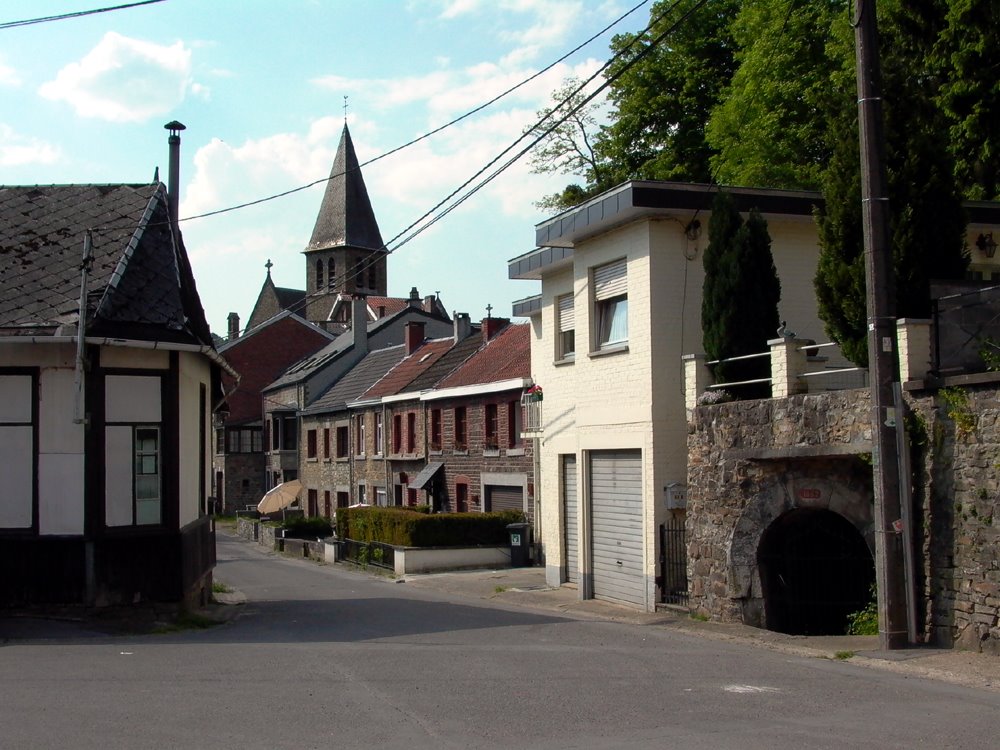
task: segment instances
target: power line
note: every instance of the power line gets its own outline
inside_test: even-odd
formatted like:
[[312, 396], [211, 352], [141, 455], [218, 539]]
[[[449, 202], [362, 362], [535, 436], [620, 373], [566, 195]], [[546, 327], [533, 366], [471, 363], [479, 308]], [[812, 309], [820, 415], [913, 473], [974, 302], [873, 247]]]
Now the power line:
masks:
[[0, 30], [5, 29], [76, 18], [91, 15], [126, 9], [158, 3], [166, 1], [164, 0], [139, 0], [139, 1], [121, 5], [49, 16], [23, 20], [0, 23]]

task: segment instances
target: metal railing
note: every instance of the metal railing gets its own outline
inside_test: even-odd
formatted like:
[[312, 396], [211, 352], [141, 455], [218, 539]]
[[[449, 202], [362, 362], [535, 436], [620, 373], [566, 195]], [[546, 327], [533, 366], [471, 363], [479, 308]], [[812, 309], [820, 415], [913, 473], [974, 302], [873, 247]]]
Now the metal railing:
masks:
[[932, 304], [933, 354], [933, 372], [939, 376], [979, 373], [996, 369], [1000, 364], [1000, 286], [992, 286], [965, 293], [945, 296], [934, 300]]
[[395, 571], [394, 556], [395, 548], [391, 545], [375, 541], [367, 542], [346, 539], [342, 539], [337, 542], [340, 547], [338, 557], [362, 566], [372, 566]]

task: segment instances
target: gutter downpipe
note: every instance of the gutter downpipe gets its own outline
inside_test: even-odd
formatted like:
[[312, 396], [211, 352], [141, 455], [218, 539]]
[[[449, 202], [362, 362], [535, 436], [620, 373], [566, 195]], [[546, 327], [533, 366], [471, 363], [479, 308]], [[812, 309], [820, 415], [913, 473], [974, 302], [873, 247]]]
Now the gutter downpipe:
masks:
[[76, 342], [76, 356], [74, 380], [74, 424], [86, 424], [85, 406], [83, 396], [83, 372], [85, 364], [85, 339], [88, 285], [88, 275], [93, 263], [92, 244], [92, 231], [88, 228], [85, 233], [81, 267], [81, 285]]

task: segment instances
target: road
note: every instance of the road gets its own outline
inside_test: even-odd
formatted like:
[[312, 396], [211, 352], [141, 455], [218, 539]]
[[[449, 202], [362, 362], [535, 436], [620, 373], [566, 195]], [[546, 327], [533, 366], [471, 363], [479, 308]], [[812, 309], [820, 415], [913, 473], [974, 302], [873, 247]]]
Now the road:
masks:
[[740, 748], [995, 748], [1000, 724], [1000, 694], [826, 660], [805, 658], [700, 638], [658, 627], [579, 619], [463, 599], [377, 577], [264, 553], [257, 546], [220, 536], [217, 578], [243, 591], [249, 600], [239, 617], [217, 628], [166, 635], [113, 637], [95, 635], [6, 641], [0, 649], [0, 748], [60, 748], [114, 750], [121, 748], [371, 748], [682, 748], [686, 750]]

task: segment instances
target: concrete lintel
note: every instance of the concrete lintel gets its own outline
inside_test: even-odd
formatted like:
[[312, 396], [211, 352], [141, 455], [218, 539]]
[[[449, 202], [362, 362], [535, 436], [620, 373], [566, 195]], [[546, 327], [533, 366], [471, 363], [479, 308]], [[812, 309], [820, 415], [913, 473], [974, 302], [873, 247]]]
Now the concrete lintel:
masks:
[[724, 460], [771, 460], [793, 458], [835, 457], [871, 453], [872, 445], [870, 441], [842, 444], [828, 444], [784, 447], [780, 448], [760, 448], [731, 450], [724, 453]]

